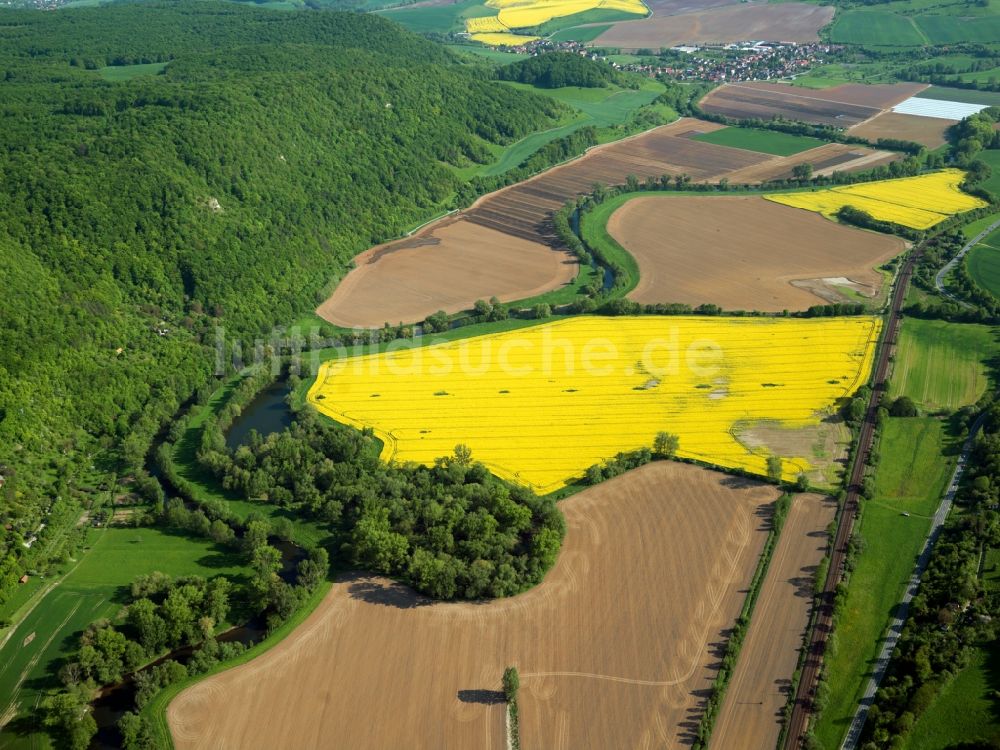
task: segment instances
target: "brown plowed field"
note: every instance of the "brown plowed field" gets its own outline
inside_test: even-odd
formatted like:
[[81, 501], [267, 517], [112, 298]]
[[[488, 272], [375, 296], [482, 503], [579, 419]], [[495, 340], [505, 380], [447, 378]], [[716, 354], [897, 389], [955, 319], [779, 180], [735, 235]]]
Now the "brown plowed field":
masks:
[[470, 307], [476, 299], [496, 296], [505, 301], [533, 296], [572, 281], [579, 269], [575, 257], [534, 241], [493, 230], [464, 220], [436, 224], [431, 232], [390, 245], [373, 248], [355, 258], [356, 266], [316, 312], [326, 320], [344, 327], [370, 327], [420, 320], [439, 310], [454, 312]]
[[729, 173], [728, 178], [732, 184], [755, 184], [774, 180], [791, 178], [793, 169], [796, 165], [808, 163], [812, 165], [815, 175], [823, 175], [838, 171], [850, 172], [860, 169], [866, 169], [898, 159], [900, 156], [892, 152], [875, 150], [862, 146], [834, 143], [829, 143], [806, 151], [786, 157], [779, 157]]
[[[747, 118], [769, 119], [777, 115], [809, 123], [849, 128], [877, 116], [883, 111], [926, 88], [926, 84], [848, 84], [819, 90], [762, 82], [748, 82], [725, 85], [712, 91], [699, 103], [704, 111], [740, 119]], [[771, 7], [786, 7], [779, 4]]]
[[169, 706], [168, 719], [177, 749], [208, 748], [215, 750], [301, 748], [505, 749], [504, 710], [498, 694], [503, 668], [514, 663], [521, 673], [521, 734], [524, 747], [551, 750], [666, 747], [688, 744], [716, 669], [723, 643], [741, 607], [767, 533], [775, 488], [687, 465], [657, 462], [588, 490], [562, 503], [569, 530], [558, 562], [540, 586], [515, 598], [482, 604], [432, 604], [399, 585], [366, 576], [341, 577], [319, 608], [290, 636], [266, 654], [246, 664], [207, 679], [182, 692]]
[[617, 23], [595, 39], [592, 45], [604, 47], [608, 46], [631, 50], [703, 43], [727, 43], [752, 40], [795, 42], [818, 41], [818, 31], [832, 20], [834, 7], [791, 2], [778, 4], [741, 4], [737, 6], [673, 15], [662, 15], [658, 13], [644, 19]]
[[758, 750], [775, 747], [780, 731], [783, 714], [808, 623], [813, 594], [813, 577], [828, 547], [827, 528], [835, 517], [836, 503], [826, 496], [807, 494], [796, 497], [791, 506], [759, 595], [750, 625], [713, 731], [710, 748], [722, 750]]
[[714, 303], [728, 310], [756, 310], [763, 311], [800, 310], [826, 301], [806, 290], [792, 285], [793, 280], [845, 277], [876, 294], [883, 278], [873, 269], [905, 250], [901, 239], [839, 225], [814, 213], [791, 209], [755, 196], [673, 196], [666, 194], [630, 199], [609, 218], [608, 232], [637, 259], [641, 280], [628, 297], [642, 303], [675, 302], [692, 304]]
[[483, 197], [467, 210], [430, 225], [410, 237], [370, 249], [356, 258], [355, 267], [316, 312], [326, 320], [344, 327], [380, 327], [385, 323], [416, 322], [441, 309], [451, 313], [470, 308], [477, 299], [495, 296], [504, 301], [526, 298], [559, 287], [574, 277], [578, 266], [566, 253], [550, 250], [555, 241], [551, 226], [551, 214], [569, 199], [592, 190], [594, 183], [622, 184], [631, 173], [641, 178], [685, 173], [697, 180], [717, 179], [731, 171], [773, 159], [768, 155], [690, 140], [691, 132], [709, 132], [723, 126], [686, 117], [647, 133], [593, 149], [582, 157], [528, 180]]
[[946, 140], [945, 132], [956, 120], [928, 117], [890, 112], [886, 112], [851, 129], [850, 134], [873, 141], [882, 138], [895, 138], [913, 141], [934, 149], [944, 144]]

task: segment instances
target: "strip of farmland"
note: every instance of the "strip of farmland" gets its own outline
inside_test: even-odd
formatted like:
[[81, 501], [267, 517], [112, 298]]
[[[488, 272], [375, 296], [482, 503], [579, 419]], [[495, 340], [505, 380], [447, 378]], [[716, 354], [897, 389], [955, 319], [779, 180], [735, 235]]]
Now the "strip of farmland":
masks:
[[868, 168], [897, 157], [893, 154], [831, 143], [786, 158], [696, 141], [689, 136], [721, 128], [717, 124], [684, 117], [674, 123], [590, 151], [582, 157], [526, 181], [487, 195], [463, 212], [431, 224], [410, 237], [370, 249], [356, 258], [356, 266], [317, 310], [318, 316], [343, 327], [380, 327], [385, 323], [416, 322], [439, 310], [452, 313], [470, 308], [477, 299], [497, 296], [502, 302], [523, 299], [563, 285], [576, 274], [576, 261], [559, 248], [551, 223], [552, 213], [572, 197], [591, 192], [595, 183], [622, 184], [630, 174], [642, 178], [686, 174], [695, 181], [708, 182], [727, 177], [733, 182], [752, 182], [789, 176], [795, 164], [810, 162], [819, 170]]
[[724, 750], [756, 750], [774, 747], [780, 734], [783, 713], [808, 624], [813, 598], [813, 579], [827, 548], [826, 530], [835, 517], [837, 503], [824, 495], [806, 494], [797, 496], [792, 503], [760, 593], [746, 637], [712, 734], [710, 748]]
[[564, 550], [542, 585], [518, 597], [486, 603], [431, 603], [398, 584], [364, 575], [342, 576], [320, 607], [296, 632], [261, 658], [193, 685], [174, 700], [167, 713], [177, 750], [200, 748], [306, 748], [337, 747], [505, 748], [501, 680], [504, 667], [514, 664], [521, 671], [521, 734], [524, 747], [546, 749], [668, 747], [689, 744], [719, 662], [717, 656], [739, 612], [768, 533], [771, 507], [778, 493], [773, 487], [682, 464], [656, 462], [576, 495], [562, 504], [568, 527]]

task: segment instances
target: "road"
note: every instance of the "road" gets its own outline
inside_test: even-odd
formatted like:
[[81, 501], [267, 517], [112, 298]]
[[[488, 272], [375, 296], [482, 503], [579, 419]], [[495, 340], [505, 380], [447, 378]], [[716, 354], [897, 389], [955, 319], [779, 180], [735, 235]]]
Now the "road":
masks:
[[940, 269], [935, 278], [935, 285], [938, 292], [947, 298], [967, 308], [973, 307], [946, 290], [944, 283], [945, 278], [958, 264], [969, 250], [980, 242], [987, 236], [1000, 226], [1000, 219], [990, 225], [972, 239], [946, 264]]
[[868, 456], [873, 442], [877, 410], [886, 387], [890, 352], [897, 339], [900, 322], [900, 312], [916, 261], [923, 249], [918, 246], [907, 257], [897, 280], [890, 303], [886, 329], [876, 360], [872, 392], [858, 440], [858, 447], [852, 467], [844, 503], [838, 515], [837, 529], [831, 550], [828, 574], [822, 591], [818, 597], [816, 621], [810, 636], [784, 747], [788, 750], [801, 747], [811, 714], [812, 703], [821, 669], [826, 643], [832, 629], [834, 593], [843, 575], [846, 553], [857, 514], [860, 491]]
[[841, 750], [855, 750], [877, 689], [885, 675], [891, 656], [899, 640], [911, 600], [916, 594], [922, 575], [926, 568], [933, 548], [941, 532], [944, 523], [949, 513], [977, 433], [986, 418], [985, 412], [973, 424], [960, 454], [949, 486], [934, 516], [929, 533], [903, 596], [896, 610], [875, 665], [874, 671], [868, 682], [847, 734], [841, 746]]

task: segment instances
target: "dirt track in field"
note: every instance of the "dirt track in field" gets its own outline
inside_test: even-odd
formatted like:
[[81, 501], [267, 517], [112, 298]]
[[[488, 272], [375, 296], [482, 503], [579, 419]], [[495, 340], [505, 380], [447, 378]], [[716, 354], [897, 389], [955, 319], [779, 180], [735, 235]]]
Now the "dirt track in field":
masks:
[[527, 298], [571, 282], [577, 274], [578, 262], [572, 254], [462, 220], [439, 224], [422, 236], [370, 249], [355, 258], [355, 267], [316, 312], [326, 320], [344, 327], [367, 327], [420, 320], [442, 309], [452, 312], [469, 307], [476, 299], [496, 296], [503, 301]]
[[[709, 93], [699, 104], [704, 111], [739, 119], [750, 118], [770, 119], [776, 115], [809, 123], [848, 128], [859, 125], [926, 88], [926, 84], [846, 84], [826, 89], [810, 89], [783, 84], [760, 82], [745, 82], [724, 85]], [[771, 7], [780, 8], [786, 6], [779, 4]]]
[[721, 750], [757, 750], [774, 747], [780, 732], [782, 717], [808, 622], [813, 593], [813, 580], [815, 572], [827, 549], [827, 528], [835, 517], [836, 503], [828, 497], [810, 494], [797, 496], [792, 504], [759, 595], [749, 628], [712, 734], [711, 747]]
[[766, 311], [799, 310], [828, 301], [808, 290], [792, 285], [791, 281], [845, 277], [875, 294], [883, 280], [874, 268], [903, 251], [904, 243], [897, 238], [842, 226], [815, 214], [772, 203], [757, 196], [685, 196], [655, 195], [629, 200], [610, 217], [607, 231], [636, 258], [640, 272], [639, 285], [627, 296], [642, 303], [718, 304], [727, 310], [751, 310]]
[[247, 750], [276, 748], [505, 748], [504, 709], [498, 694], [503, 668], [514, 663], [521, 673], [520, 709], [523, 747], [549, 750], [675, 747], [689, 746], [726, 637], [741, 607], [767, 533], [775, 488], [686, 465], [658, 461], [563, 501], [568, 531], [558, 562], [540, 586], [518, 597], [485, 604], [431, 604], [401, 586], [367, 576], [342, 576], [319, 608], [287, 639], [254, 661], [207, 679], [182, 692], [169, 706], [168, 719], [177, 749]]
[[946, 142], [945, 130], [958, 121], [949, 119], [935, 118], [891, 112], [886, 112], [851, 129], [850, 134], [873, 141], [882, 138], [892, 138], [908, 140], [920, 143], [931, 149], [937, 148]]
[[727, 43], [754, 40], [794, 42], [818, 41], [818, 31], [832, 20], [834, 8], [792, 2], [776, 4], [747, 4], [672, 15], [659, 14], [655, 8], [652, 16], [644, 19], [616, 23], [592, 42], [592, 46], [617, 47], [626, 50], [704, 43]]

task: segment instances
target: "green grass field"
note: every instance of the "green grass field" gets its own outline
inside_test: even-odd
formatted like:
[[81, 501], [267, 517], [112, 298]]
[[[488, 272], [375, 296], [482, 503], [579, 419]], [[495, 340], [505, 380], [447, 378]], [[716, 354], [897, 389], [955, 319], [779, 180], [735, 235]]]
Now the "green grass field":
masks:
[[956, 441], [946, 434], [944, 421], [934, 418], [890, 419], [883, 429], [880, 459], [875, 473], [876, 499], [865, 502], [858, 530], [865, 543], [851, 577], [845, 605], [837, 621], [832, 650], [825, 661], [830, 699], [816, 726], [815, 733], [825, 750], [837, 750], [865, 685], [890, 616], [902, 594], [930, 526], [930, 520], [949, 481], [954, 461], [950, 454], [957, 450]]
[[888, 11], [849, 10], [838, 14], [830, 28], [830, 38], [833, 43], [884, 46], [916, 46], [927, 43], [928, 39], [918, 28], [911, 19]]
[[465, 30], [464, 23], [466, 18], [496, 15], [496, 9], [487, 8], [480, 0], [462, 0], [454, 4], [413, 8], [406, 7], [377, 11], [379, 15], [392, 20], [417, 33], [441, 33], [460, 32]]
[[156, 75], [164, 71], [168, 63], [162, 62], [158, 63], [141, 64], [122, 66], [109, 66], [101, 68], [97, 71], [104, 80], [113, 81], [125, 81], [130, 80], [138, 76], [151, 75]]
[[918, 719], [903, 745], [903, 750], [946, 750], [964, 742], [985, 742], [984, 746], [995, 747], [1000, 741], [1000, 703], [992, 694], [1000, 688], [1000, 648], [996, 642], [976, 650], [970, 664], [964, 668], [949, 682], [931, 705]]
[[[194, 574], [209, 577], [224, 574], [237, 580], [248, 574], [237, 555], [206, 540], [197, 540], [150, 528], [120, 528], [88, 529], [89, 550], [45, 596], [15, 630], [0, 652], [0, 716], [16, 706], [20, 714], [36, 704], [45, 689], [59, 686], [57, 675], [61, 660], [73, 651], [77, 643], [76, 634], [96, 620], [117, 615], [123, 600], [122, 591], [137, 575], [158, 571], [177, 576]], [[0, 735], [0, 749], [49, 747], [47, 737], [7, 727]]]
[[986, 362], [997, 350], [997, 333], [988, 326], [909, 318], [904, 322], [895, 354], [889, 396], [894, 398], [900, 395], [908, 395], [923, 409], [930, 412], [941, 410], [951, 411], [974, 403], [982, 396], [988, 384]]
[[932, 44], [979, 43], [986, 44], [1000, 42], [1000, 16], [989, 16], [977, 18], [973, 22], [961, 17], [941, 15], [919, 15], [914, 20], [917, 26]]
[[[487, 176], [500, 174], [519, 165], [546, 144], [586, 126], [606, 128], [623, 124], [637, 110], [652, 103], [665, 89], [660, 83], [645, 80], [637, 90], [614, 86], [603, 88], [566, 87], [557, 89], [545, 89], [518, 83], [503, 83], [497, 85], [506, 85], [555, 99], [576, 109], [577, 113], [553, 128], [531, 134], [509, 146], [492, 148], [497, 157], [492, 163], [485, 165], [476, 165], [456, 170], [460, 177], [468, 179], [477, 175]], [[675, 118], [677, 114], [669, 112], [670, 118]]]
[[773, 131], [734, 127], [728, 127], [695, 136], [693, 140], [780, 156], [789, 156], [823, 145], [824, 141], [818, 139]]
[[987, 243], [981, 244], [970, 251], [966, 258], [966, 262], [969, 274], [978, 284], [1000, 300], [1000, 233], [996, 233], [987, 238]]
[[[918, 98], [926, 98], [986, 105], [991, 106], [1000, 106], [1000, 93], [938, 86], [931, 86], [918, 94]], [[983, 154], [989, 153], [984, 151]]]
[[[610, 28], [612, 24], [602, 24], [592, 26], [572, 28], [566, 28], [556, 31], [550, 35], [549, 39], [554, 42], [569, 41], [589, 42], [595, 39]], [[635, 19], [638, 16], [630, 16]]]
[[446, 47], [457, 54], [467, 57], [471, 56], [478, 59], [484, 59], [498, 65], [504, 65], [524, 58], [526, 55], [503, 51], [484, 46], [472, 44], [447, 44]]

